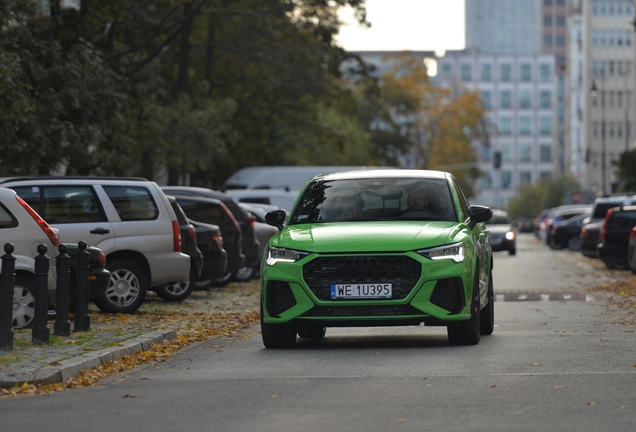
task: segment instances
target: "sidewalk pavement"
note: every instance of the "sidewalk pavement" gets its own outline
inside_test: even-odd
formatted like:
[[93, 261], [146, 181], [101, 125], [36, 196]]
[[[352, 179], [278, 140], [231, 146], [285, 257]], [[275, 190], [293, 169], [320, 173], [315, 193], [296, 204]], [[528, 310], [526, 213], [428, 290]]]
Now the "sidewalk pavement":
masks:
[[244, 283], [235, 283], [205, 291], [195, 291], [185, 300], [178, 302], [166, 302], [149, 291], [142, 306], [135, 314], [103, 314], [93, 303], [88, 304], [91, 321], [90, 330], [86, 332], [72, 331], [70, 337], [53, 336], [54, 320], [49, 320], [50, 344], [35, 346], [32, 342], [32, 331], [28, 329], [14, 330], [14, 348], [10, 351], [0, 351], [0, 389], [26, 384], [56, 384], [78, 376], [81, 370], [89, 370], [126, 355], [148, 350], [151, 344], [167, 341], [192, 331], [202, 331], [221, 327], [227, 330], [230, 316], [243, 313], [256, 313], [259, 307], [259, 280], [254, 280]]
[[51, 330], [50, 345], [31, 345], [32, 334], [30, 329], [15, 330], [14, 348], [10, 351], [0, 351], [0, 389], [27, 384], [51, 384], [58, 383], [79, 375], [80, 371], [93, 368], [128, 355], [149, 349], [151, 344], [163, 342], [178, 337], [175, 330], [153, 330], [134, 328], [113, 328], [109, 322], [92, 323], [89, 332], [72, 332], [69, 337], [53, 336], [53, 321], [49, 321], [49, 327]]

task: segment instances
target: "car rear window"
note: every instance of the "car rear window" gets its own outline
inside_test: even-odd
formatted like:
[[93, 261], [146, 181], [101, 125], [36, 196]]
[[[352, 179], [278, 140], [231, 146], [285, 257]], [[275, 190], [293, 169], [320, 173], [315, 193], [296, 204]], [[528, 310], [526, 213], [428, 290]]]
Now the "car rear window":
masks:
[[17, 219], [8, 209], [4, 204], [0, 203], [0, 229], [5, 229], [18, 227], [19, 223]]
[[50, 224], [78, 223], [91, 222], [99, 222], [104, 220], [101, 212], [98, 206], [94, 191], [91, 186], [83, 185], [65, 185], [63, 186], [33, 186], [17, 187], [13, 188], [20, 197], [24, 200], [46, 220]]
[[616, 202], [601, 203], [597, 203], [594, 208], [594, 211], [592, 217], [594, 219], [601, 219], [605, 218], [607, 211], [611, 208], [619, 206], [622, 204], [622, 201], [614, 201]]
[[610, 220], [608, 223], [613, 228], [617, 228], [630, 229], [636, 225], [636, 211], [614, 211]]
[[122, 221], [134, 221], [153, 220], [158, 218], [159, 212], [157, 205], [148, 189], [142, 186], [104, 186], [104, 189], [115, 207]]
[[218, 204], [207, 202], [202, 202], [185, 198], [186, 199], [178, 199], [179, 204], [190, 219], [204, 223], [213, 224], [217, 225], [221, 223], [226, 215], [225, 210]]

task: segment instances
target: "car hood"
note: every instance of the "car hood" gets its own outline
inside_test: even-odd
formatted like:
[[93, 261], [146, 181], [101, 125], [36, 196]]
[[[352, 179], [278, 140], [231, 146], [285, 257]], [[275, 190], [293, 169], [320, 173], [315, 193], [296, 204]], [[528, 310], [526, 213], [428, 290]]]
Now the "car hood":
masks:
[[376, 222], [304, 224], [287, 226], [277, 235], [272, 238], [271, 245], [310, 252], [322, 253], [329, 252], [366, 252], [381, 251], [386, 252], [414, 250], [441, 245], [456, 241], [463, 237], [459, 233], [467, 230], [466, 225], [453, 222], [434, 222], [412, 221], [397, 224], [393, 221]]

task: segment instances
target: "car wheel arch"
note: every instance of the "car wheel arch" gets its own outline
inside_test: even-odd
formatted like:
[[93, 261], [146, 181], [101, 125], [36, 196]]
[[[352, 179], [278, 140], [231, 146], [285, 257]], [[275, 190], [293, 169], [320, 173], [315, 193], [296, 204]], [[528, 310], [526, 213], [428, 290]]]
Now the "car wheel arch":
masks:
[[145, 256], [139, 252], [130, 250], [125, 251], [118, 251], [110, 253], [106, 257], [106, 267], [110, 262], [121, 261], [129, 261], [135, 264], [143, 271], [147, 281], [150, 287], [151, 279], [151, 275], [150, 266]]

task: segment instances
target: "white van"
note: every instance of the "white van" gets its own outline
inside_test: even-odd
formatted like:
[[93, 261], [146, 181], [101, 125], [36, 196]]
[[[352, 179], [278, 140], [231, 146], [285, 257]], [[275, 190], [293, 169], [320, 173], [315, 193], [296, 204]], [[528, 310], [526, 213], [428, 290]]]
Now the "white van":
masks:
[[259, 167], [249, 167], [241, 169], [227, 179], [224, 186], [228, 193], [232, 190], [239, 189], [280, 189], [290, 191], [300, 191], [310, 179], [319, 174], [324, 174], [345, 171], [376, 169], [386, 169], [391, 167], [342, 166], [261, 166]]
[[300, 191], [297, 190], [291, 191], [276, 189], [244, 189], [242, 190], [227, 190], [226, 193], [233, 197], [234, 200], [239, 203], [251, 203], [272, 205], [290, 212]]

